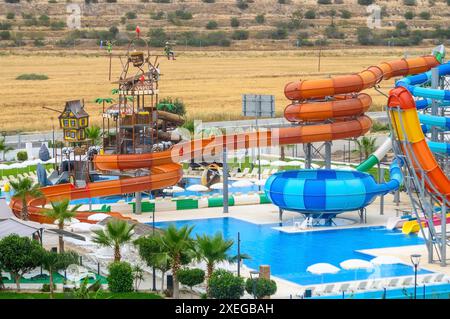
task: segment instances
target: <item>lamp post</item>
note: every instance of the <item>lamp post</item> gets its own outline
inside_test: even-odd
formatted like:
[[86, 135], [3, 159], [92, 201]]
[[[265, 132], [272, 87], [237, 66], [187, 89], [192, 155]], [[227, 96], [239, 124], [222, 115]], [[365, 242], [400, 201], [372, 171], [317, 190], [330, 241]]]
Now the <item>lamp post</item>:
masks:
[[414, 254], [410, 256], [411, 261], [414, 267], [414, 274], [415, 272], [414, 279], [414, 299], [417, 299], [417, 272], [418, 266], [420, 262], [421, 255], [419, 254]]
[[[154, 266], [152, 268], [152, 291], [156, 291], [156, 270]], [[154, 237], [155, 233], [155, 208], [153, 208], [152, 213], [152, 234]], [[150, 192], [150, 198], [151, 196], [151, 190]], [[164, 287], [161, 288], [164, 289]]]
[[[257, 277], [256, 276], [260, 274], [259, 273], [258, 271], [250, 271], [250, 277], [252, 281], [253, 285], [252, 291], [253, 293], [254, 299], [256, 299], [256, 281]], [[253, 275], [255, 275], [255, 276], [254, 278]]]

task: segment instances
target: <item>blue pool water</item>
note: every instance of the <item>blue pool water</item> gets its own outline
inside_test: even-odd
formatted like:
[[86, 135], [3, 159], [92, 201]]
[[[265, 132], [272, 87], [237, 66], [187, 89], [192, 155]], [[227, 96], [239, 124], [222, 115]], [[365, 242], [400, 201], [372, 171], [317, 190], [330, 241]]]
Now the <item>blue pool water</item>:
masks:
[[[336, 274], [316, 275], [310, 273], [305, 270], [309, 265], [321, 262], [330, 263], [338, 267], [340, 262], [354, 258], [369, 260], [374, 257], [357, 252], [357, 250], [422, 244], [423, 240], [416, 235], [405, 235], [398, 231], [389, 231], [382, 227], [366, 227], [308, 232], [290, 234], [273, 229], [280, 224], [259, 225], [232, 218], [214, 218], [210, 219], [179, 221], [175, 222], [176, 228], [185, 225], [194, 225], [193, 234], [207, 234], [211, 235], [219, 231], [228, 239], [234, 239], [235, 243], [232, 248], [232, 254], [237, 254], [237, 233], [240, 232], [241, 240], [241, 252], [250, 255], [252, 259], [243, 261], [245, 265], [254, 269], [258, 269], [259, 265], [266, 264], [271, 266], [271, 273], [276, 276], [302, 285], [306, 285], [330, 282], [336, 282], [374, 278], [413, 275], [413, 268], [408, 265], [400, 264], [380, 266], [371, 271], [361, 270], [342, 270]], [[164, 229], [170, 222], [161, 222], [156, 225]], [[425, 270], [420, 270], [419, 274], [430, 273]]]

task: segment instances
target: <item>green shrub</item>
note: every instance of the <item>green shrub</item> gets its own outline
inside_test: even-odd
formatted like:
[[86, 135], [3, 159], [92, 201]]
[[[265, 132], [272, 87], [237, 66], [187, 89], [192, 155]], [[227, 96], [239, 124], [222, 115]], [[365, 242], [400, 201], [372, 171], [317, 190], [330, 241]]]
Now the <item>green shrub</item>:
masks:
[[[265, 297], [270, 296], [276, 293], [277, 289], [276, 281], [265, 278], [253, 278], [255, 279], [247, 278], [245, 286], [245, 290], [251, 295], [255, 294], [258, 299]], [[255, 291], [252, 290], [255, 288]]]
[[239, 18], [233, 17], [230, 19], [230, 23], [231, 27], [235, 28], [238, 27], [239, 27], [240, 23], [238, 19]]
[[416, 6], [417, 4], [416, 0], [403, 0], [403, 4], [407, 6]]
[[344, 19], [350, 19], [352, 17], [352, 13], [350, 11], [346, 10], [341, 10], [341, 18]]
[[[50, 292], [50, 284], [49, 284], [46, 283], [42, 285], [41, 291], [44, 292]], [[53, 284], [53, 290], [56, 290], [56, 284]]]
[[271, 32], [270, 38], [277, 40], [286, 39], [288, 35], [288, 32], [286, 28], [278, 27], [278, 28]]
[[193, 18], [193, 17], [192, 13], [183, 9], [184, 10], [176, 10], [175, 13], [176, 17], [180, 18], [178, 19], [189, 20]]
[[244, 10], [248, 8], [249, 7], [248, 2], [249, 1], [243, 0], [237, 0], [236, 3], [236, 5], [239, 9]]
[[204, 282], [205, 276], [205, 272], [201, 269], [196, 268], [194, 269], [184, 268], [186, 269], [181, 269], [177, 272], [177, 276], [179, 280], [180, 283], [189, 287], [192, 289], [192, 287], [200, 284]]
[[423, 11], [419, 13], [420, 18], [426, 20], [430, 20], [431, 16], [430, 12], [424, 11]]
[[61, 30], [65, 28], [66, 26], [66, 22], [62, 21], [54, 21], [50, 23], [50, 28], [53, 30]]
[[165, 13], [162, 11], [157, 11], [159, 12], [154, 12], [150, 13], [150, 18], [154, 20], [160, 20], [164, 19]]
[[41, 15], [38, 20], [39, 25], [44, 26], [50, 26], [50, 18], [46, 15]]
[[0, 31], [0, 40], [10, 40], [11, 38], [11, 33], [8, 31]]
[[22, 74], [16, 77], [16, 80], [47, 80], [48, 78], [48, 76], [44, 74], [39, 74], [31, 73], [29, 74]]
[[278, 3], [281, 4], [288, 4], [289, 0], [278, 0]]
[[376, 121], [374, 121], [372, 125], [371, 131], [374, 132], [387, 131], [389, 130], [389, 126], [388, 124], [384, 124], [380, 122]]
[[317, 0], [317, 3], [320, 4], [329, 5], [327, 4], [332, 4], [332, 1], [330, 0]]
[[316, 40], [315, 40], [314, 44], [317, 46], [327, 46], [329, 43], [327, 39], [318, 39]]
[[314, 10], [310, 9], [311, 10], [307, 10], [305, 13], [304, 17], [307, 19], [314, 19], [316, 18], [316, 14]]
[[136, 24], [127, 24], [126, 26], [126, 30], [129, 31], [134, 31], [136, 28]]
[[206, 29], [210, 30], [217, 29], [218, 27], [218, 23], [216, 21], [213, 20], [209, 21], [206, 25]]
[[358, 4], [361, 5], [366, 5], [366, 6], [370, 5], [375, 1], [373, 0], [358, 0]]
[[255, 18], [255, 22], [259, 24], [264, 24], [265, 22], [265, 15], [263, 14], [258, 14]]
[[137, 18], [137, 14], [135, 12], [129, 11], [131, 12], [127, 12], [125, 15], [126, 18], [129, 19], [135, 19]]
[[157, 109], [160, 110], [180, 115], [185, 115], [186, 111], [185, 105], [183, 101], [181, 99], [177, 98], [173, 99], [172, 97], [165, 97], [160, 100], [157, 106]]
[[215, 3], [215, 0], [202, 0], [202, 2], [207, 3]]
[[168, 39], [168, 37], [164, 30], [161, 28], [158, 28], [154, 29], [150, 29], [148, 35], [150, 39], [149, 40], [149, 45], [155, 47], [164, 47], [165, 45], [165, 43]]
[[20, 3], [20, 0], [3, 0], [7, 3]]
[[243, 296], [244, 292], [244, 279], [240, 277], [234, 276], [231, 272], [224, 270], [215, 270], [211, 276], [208, 283], [209, 289], [208, 293], [210, 297], [217, 299], [238, 299]]
[[231, 38], [234, 40], [247, 40], [249, 37], [249, 31], [245, 30], [237, 30], [233, 32]]
[[40, 38], [36, 39], [33, 42], [34, 46], [37, 47], [41, 47], [45, 46], [45, 44], [44, 39]]
[[344, 33], [339, 31], [337, 26], [335, 24], [331, 24], [325, 28], [325, 34], [328, 38], [335, 39], [342, 39], [346, 36], [345, 35]]
[[130, 264], [126, 262], [114, 262], [109, 265], [108, 270], [109, 270], [109, 274], [107, 278], [109, 290], [112, 292], [120, 293], [125, 292], [129, 292], [133, 291], [133, 283], [134, 278], [132, 268]]
[[28, 160], [28, 155], [26, 151], [19, 151], [16, 156], [17, 156], [17, 160], [20, 161], [24, 161]]
[[172, 1], [170, 0], [152, 0], [152, 2], [157, 3], [169, 3]]
[[15, 19], [15, 13], [13, 12], [9, 12], [6, 14], [6, 18], [11, 20], [14, 19]]
[[8, 22], [0, 22], [0, 30], [11, 30], [12, 26], [12, 24]]
[[404, 15], [405, 19], [410, 20], [412, 20], [414, 18], [415, 14], [411, 11], [407, 11]]

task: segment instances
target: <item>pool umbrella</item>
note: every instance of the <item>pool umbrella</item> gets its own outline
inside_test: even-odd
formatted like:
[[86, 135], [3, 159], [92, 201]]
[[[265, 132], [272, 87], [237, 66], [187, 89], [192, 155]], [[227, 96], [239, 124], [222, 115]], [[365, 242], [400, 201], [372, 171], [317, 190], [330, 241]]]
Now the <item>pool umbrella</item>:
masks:
[[384, 255], [372, 259], [370, 262], [374, 265], [385, 265], [398, 264], [403, 263], [402, 260], [397, 257], [394, 256]]
[[190, 185], [190, 186], [186, 188], [186, 190], [196, 192], [204, 192], [210, 190], [207, 187], [199, 184], [193, 184], [195, 185]]
[[233, 183], [232, 182], [232, 187], [237, 187], [235, 188], [244, 187], [249, 187], [253, 185], [253, 183], [249, 180], [247, 180], [243, 179], [245, 180], [240, 180]]
[[279, 167], [288, 165], [288, 162], [283, 161], [279, 160], [277, 160], [272, 162], [271, 161], [270, 165], [273, 166]]
[[314, 274], [318, 275], [322, 275], [322, 284], [323, 282], [323, 275], [326, 274], [334, 274], [339, 272], [340, 268], [328, 263], [315, 263], [317, 264], [310, 265], [306, 270], [311, 273]]
[[359, 259], [349, 259], [340, 263], [340, 267], [347, 270], [355, 270], [355, 281], [357, 278], [357, 270], [360, 269], [372, 269], [374, 265], [370, 262], [365, 260]]
[[175, 185], [169, 188], [166, 188], [162, 191], [165, 193], [177, 193], [185, 191], [185, 189], [181, 187]]
[[[212, 184], [210, 187], [210, 189], [218, 190], [222, 190], [223, 188], [223, 183], [214, 183], [216, 184]], [[229, 185], [228, 186], [229, 188]]]
[[101, 221], [105, 219], [110, 217], [110, 215], [103, 213], [96, 213], [87, 217], [87, 220], [94, 221]]
[[259, 186], [264, 186], [267, 180], [268, 179], [263, 179], [259, 180], [257, 180], [253, 183], [256, 185]]

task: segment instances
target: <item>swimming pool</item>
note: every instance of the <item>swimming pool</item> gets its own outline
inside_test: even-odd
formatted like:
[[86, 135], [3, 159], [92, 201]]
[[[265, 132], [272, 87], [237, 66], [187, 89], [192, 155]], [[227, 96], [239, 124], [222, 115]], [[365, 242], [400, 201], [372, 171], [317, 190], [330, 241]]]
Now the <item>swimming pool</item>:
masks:
[[[374, 257], [359, 252], [357, 250], [422, 244], [423, 240], [416, 235], [404, 235], [398, 231], [390, 231], [383, 227], [366, 227], [294, 233], [288, 233], [273, 229], [280, 224], [271, 224], [259, 225], [229, 217], [180, 221], [175, 222], [176, 228], [185, 225], [194, 225], [193, 234], [207, 234], [211, 235], [218, 231], [223, 232], [224, 237], [228, 239], [234, 239], [235, 243], [232, 248], [232, 253], [237, 254], [237, 233], [240, 232], [241, 240], [241, 252], [250, 255], [252, 259], [243, 261], [245, 265], [254, 269], [258, 269], [259, 265], [270, 265], [272, 274], [286, 280], [305, 285], [386, 277], [413, 275], [413, 268], [408, 265], [400, 264], [380, 266], [371, 271], [361, 270], [356, 271], [342, 270], [336, 274], [316, 275], [307, 272], [306, 268], [312, 264], [322, 262], [330, 263], [338, 267], [340, 262], [354, 258], [369, 260]], [[164, 229], [170, 222], [161, 222], [155, 225]], [[422, 269], [418, 274], [424, 274], [430, 272]]]

